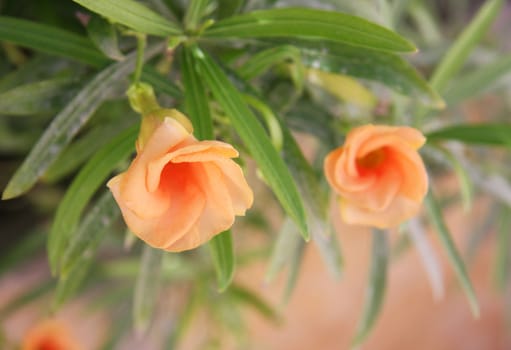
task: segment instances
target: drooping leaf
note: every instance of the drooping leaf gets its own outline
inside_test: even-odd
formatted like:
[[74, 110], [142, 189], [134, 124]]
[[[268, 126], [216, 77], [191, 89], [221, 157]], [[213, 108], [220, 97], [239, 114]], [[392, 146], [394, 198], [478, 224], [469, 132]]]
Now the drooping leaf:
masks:
[[161, 269], [163, 254], [163, 250], [159, 249], [155, 249], [147, 245], [144, 245], [140, 266], [140, 269], [135, 286], [133, 306], [133, 318], [135, 329], [143, 334], [148, 328], [156, 303], [159, 291], [161, 276]]
[[205, 31], [204, 37], [217, 39], [234, 38], [266, 38], [270, 37], [303, 38], [340, 42], [346, 44], [386, 51], [411, 52], [416, 50], [413, 44], [399, 35], [387, 29], [362, 18], [338, 12], [326, 11], [307, 8], [275, 8], [275, 9], [255, 11], [235, 16], [219, 21]]
[[134, 145], [138, 132], [138, 126], [134, 126], [124, 131], [103, 147], [90, 159], [75, 178], [58, 207], [48, 240], [48, 252], [51, 270], [55, 274], [60, 267], [60, 260], [65, 249], [69, 241], [70, 236], [77, 224], [83, 210], [96, 191], [106, 178], [117, 165], [122, 160], [126, 159], [134, 150]]
[[229, 291], [229, 296], [239, 303], [245, 304], [252, 307], [268, 320], [273, 322], [277, 321], [278, 317], [277, 312], [264, 300], [253, 291], [239, 284], [233, 284]]
[[94, 255], [92, 254], [80, 259], [80, 263], [75, 265], [67, 275], [59, 278], [51, 306], [51, 311], [55, 312], [66, 302], [74, 296], [83, 285], [92, 267]]
[[263, 175], [289, 216], [296, 222], [304, 238], [308, 240], [308, 233], [303, 205], [295, 184], [288, 170], [272, 145], [266, 133], [239, 93], [221, 69], [208, 55], [197, 48], [193, 54], [201, 74], [216, 99], [227, 114], [236, 130], [256, 161]]
[[374, 326], [381, 309], [385, 293], [387, 276], [387, 270], [389, 250], [387, 239], [385, 231], [373, 229], [372, 255], [368, 285], [366, 291], [365, 301], [363, 314], [358, 326], [357, 331], [352, 344], [355, 347], [361, 344], [366, 338]]
[[140, 33], [151, 34], [158, 36], [169, 36], [182, 34], [180, 28], [173, 23], [158, 14], [139, 2], [132, 0], [73, 0], [84, 7], [116, 23], [122, 24]]
[[234, 275], [235, 265], [235, 258], [232, 241], [232, 235], [230, 230], [218, 234], [210, 241], [209, 246], [217, 277], [218, 285], [218, 290], [221, 292], [225, 290], [231, 283]]
[[446, 252], [458, 280], [468, 299], [472, 313], [476, 317], [478, 317], [480, 312], [476, 295], [469, 277], [464, 263], [453, 241], [450, 233], [444, 221], [440, 207], [435, 198], [430, 190], [425, 200], [425, 204], [427, 209], [428, 215], [433, 225], [443, 247]]
[[249, 57], [238, 70], [238, 74], [244, 79], [249, 80], [254, 78], [260, 75], [274, 65], [288, 60], [295, 62], [300, 61], [300, 51], [297, 47], [290, 45], [280, 45], [259, 52]]
[[494, 146], [502, 146], [511, 147], [511, 123], [481, 123], [479, 124], [462, 124], [450, 126], [431, 132], [426, 135], [428, 142], [440, 141], [443, 140], [455, 140], [470, 144], [476, 144]]

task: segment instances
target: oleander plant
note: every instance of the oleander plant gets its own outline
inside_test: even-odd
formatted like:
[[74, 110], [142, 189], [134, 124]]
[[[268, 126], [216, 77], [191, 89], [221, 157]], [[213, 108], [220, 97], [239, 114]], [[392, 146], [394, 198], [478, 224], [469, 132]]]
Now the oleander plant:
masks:
[[[385, 301], [392, 261], [405, 249], [417, 250], [436, 299], [443, 295], [443, 281], [431, 240], [437, 240], [474, 318], [481, 316], [479, 301], [465, 265], [487, 235], [492, 235], [496, 283], [505, 299], [509, 278], [511, 185], [510, 181], [511, 113], [511, 58], [507, 41], [511, 6], [502, 0], [471, 1], [375, 0], [189, 0], [0, 0], [0, 160], [2, 195], [0, 206], [0, 283], [25, 274], [28, 264], [43, 271], [37, 283], [19, 289], [7, 303], [0, 303], [0, 326], [29, 305], [38, 305], [38, 319], [21, 338], [3, 329], [0, 333], [1, 349], [88, 349], [73, 330], [74, 324], [57, 319], [62, 310], [79, 299], [91, 313], [103, 313], [111, 320], [97, 349], [123, 349], [129, 336], [153, 338], [143, 349], [184, 349], [183, 338], [191, 332], [202, 332], [195, 349], [260, 349], [248, 338], [244, 310], [253, 309], [277, 328], [282, 321], [278, 313], [292, 297], [307, 248], [317, 250], [331, 279], [342, 281], [344, 264], [342, 237], [333, 223], [358, 227], [371, 238], [364, 304], [354, 322], [358, 325], [351, 341], [354, 348], [362, 346], [376, 324]], [[482, 200], [489, 209], [478, 215], [481, 226], [472, 230], [466, 248], [455, 243], [445, 218], [450, 207], [462, 207], [465, 216], [474, 216], [474, 203]], [[237, 276], [254, 263], [264, 266], [267, 278], [255, 283], [268, 284], [283, 276], [283, 306], [273, 305]], [[451, 177], [450, 192], [441, 184]]]

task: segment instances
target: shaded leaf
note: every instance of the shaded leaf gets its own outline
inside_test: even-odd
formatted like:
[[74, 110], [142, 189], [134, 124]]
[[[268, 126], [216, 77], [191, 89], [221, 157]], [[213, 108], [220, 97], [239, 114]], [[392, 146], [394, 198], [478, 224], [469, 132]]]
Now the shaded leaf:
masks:
[[511, 147], [511, 123], [482, 123], [480, 124], [462, 124], [449, 126], [426, 134], [428, 142], [443, 140], [455, 140], [470, 144], [477, 144], [495, 146], [504, 146]]
[[98, 49], [99, 49], [108, 57], [114, 60], [120, 60], [124, 59], [124, 56], [119, 49], [117, 33], [113, 25], [103, 18], [96, 16], [92, 16], [87, 25], [87, 31], [91, 39]]
[[210, 251], [217, 277], [218, 285], [218, 290], [221, 292], [225, 290], [230, 284], [233, 278], [235, 267], [235, 258], [232, 241], [232, 235], [230, 230], [217, 234], [209, 243]]

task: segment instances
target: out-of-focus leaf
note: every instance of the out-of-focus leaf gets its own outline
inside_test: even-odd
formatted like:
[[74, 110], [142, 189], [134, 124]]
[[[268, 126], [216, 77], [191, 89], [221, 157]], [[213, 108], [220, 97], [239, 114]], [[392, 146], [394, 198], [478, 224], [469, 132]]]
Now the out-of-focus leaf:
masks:
[[68, 95], [72, 97], [68, 88], [72, 83], [71, 79], [61, 78], [47, 80], [26, 84], [4, 92], [0, 94], [0, 110], [3, 115], [25, 115], [42, 114], [54, 112], [56, 108], [61, 107], [63, 98]]
[[300, 62], [300, 50], [292, 45], [280, 45], [259, 52], [253, 55], [238, 69], [238, 73], [243, 79], [250, 80], [260, 75], [271, 67], [278, 63], [280, 63], [289, 60], [293, 62]]
[[98, 16], [92, 16], [87, 25], [87, 31], [91, 39], [98, 49], [99, 49], [108, 57], [114, 60], [122, 60], [124, 56], [119, 49], [117, 35], [117, 33], [113, 25], [103, 18]]
[[500, 220], [497, 239], [497, 248], [495, 272], [496, 284], [503, 291], [505, 291], [509, 281], [510, 276], [511, 250], [511, 212], [510, 208], [506, 206], [500, 213]]
[[102, 239], [107, 235], [112, 223], [120, 217], [120, 212], [118, 206], [113, 197], [110, 191], [106, 191], [100, 198], [85, 217], [74, 234], [70, 237], [69, 242], [62, 254], [61, 265], [61, 273], [64, 278], [75, 266], [77, 262], [83, 260], [88, 256], [94, 255]]
[[41, 232], [37, 230], [35, 232], [31, 232], [28, 236], [22, 239], [12, 247], [0, 258], [0, 277], [11, 268], [26, 261], [27, 261], [33, 257], [35, 252], [44, 247], [44, 243], [46, 240], [46, 235]]
[[48, 293], [54, 289], [55, 285], [54, 281], [50, 280], [46, 280], [41, 283], [30, 288], [23, 292], [8, 303], [5, 304], [0, 310], [0, 320], [4, 320], [12, 313], [23, 307], [25, 305]]
[[445, 92], [444, 97], [447, 103], [454, 106], [461, 102], [486, 91], [500, 78], [511, 72], [511, 55], [506, 55], [502, 57], [499, 57], [490, 63], [486, 64], [481, 67], [476, 68], [473, 72], [468, 73], [456, 80]]
[[380, 312], [385, 293], [387, 276], [387, 269], [389, 250], [388, 243], [385, 231], [374, 229], [373, 232], [372, 255], [369, 279], [366, 291], [365, 303], [362, 318], [359, 323], [356, 334], [352, 343], [353, 346], [357, 346], [362, 343], [371, 331]]
[[217, 235], [209, 242], [210, 251], [215, 268], [218, 284], [218, 290], [221, 292], [225, 290], [230, 284], [233, 278], [235, 267], [235, 258], [232, 241], [232, 235], [229, 229]]
[[105, 66], [109, 60], [100, 53], [88, 39], [79, 35], [43, 24], [38, 23], [22, 19], [13, 18], [5, 16], [0, 16], [0, 39], [43, 52], [60, 56], [68, 57], [78, 61], [98, 67]]
[[142, 334], [146, 332], [150, 323], [159, 292], [161, 274], [161, 269], [163, 254], [163, 250], [159, 249], [155, 249], [147, 245], [144, 245], [140, 266], [140, 270], [137, 279], [134, 293], [133, 314], [133, 318], [135, 329]]
[[219, 21], [205, 31], [204, 37], [217, 39], [234, 38], [258, 38], [279, 37], [304, 38], [340, 42], [346, 44], [370, 48], [377, 50], [404, 52], [412, 52], [416, 50], [415, 46], [399, 35], [385, 28], [359, 17], [337, 12], [318, 10], [307, 8], [277, 8], [275, 9], [255, 11], [235, 16]]
[[158, 36], [169, 36], [182, 34], [180, 28], [144, 5], [134, 0], [73, 0], [84, 7], [116, 23], [122, 24], [140, 33], [151, 34]]
[[475, 17], [451, 46], [434, 71], [430, 81], [432, 87], [442, 94], [450, 81], [463, 66], [469, 54], [481, 39], [488, 29], [495, 18], [501, 11], [504, 1], [502, 0], [487, 0], [481, 7]]
[[445, 105], [442, 99], [409, 63], [396, 54], [381, 52], [334, 43], [319, 43], [307, 41], [295, 41], [295, 45], [301, 48], [303, 63], [309, 67], [333, 73], [347, 75], [381, 83], [399, 93], [416, 98], [423, 103], [440, 109]]
[[[80, 129], [89, 119], [97, 108], [114, 93], [118, 93], [119, 83], [129, 72], [133, 70], [136, 54], [132, 52], [126, 60], [109, 66], [95, 76], [54, 119], [11, 179], [3, 193], [2, 199], [8, 199], [16, 197], [28, 191], [52, 164]], [[157, 45], [147, 50], [147, 57], [151, 57], [160, 49]]]
[[251, 107], [257, 111], [264, 121], [268, 130], [271, 141], [275, 149], [280, 152], [283, 146], [283, 139], [282, 130], [279, 122], [277, 117], [274, 113], [270, 107], [257, 98], [251, 95], [244, 95], [245, 100]]
[[185, 107], [194, 127], [194, 135], [201, 140], [214, 138], [213, 127], [209, 106], [209, 102], [204, 85], [199, 75], [198, 75], [192, 53], [188, 47], [184, 47], [182, 50], [181, 60], [182, 64], [183, 84], [185, 89]]
[[218, 9], [217, 7], [218, 13], [218, 17], [221, 19], [229, 17], [233, 15], [238, 12], [238, 11], [243, 5], [246, 1], [247, 0], [218, 0]]
[[93, 262], [94, 254], [91, 254], [80, 259], [80, 263], [75, 265], [73, 269], [65, 276], [61, 276], [58, 281], [51, 307], [52, 312], [56, 311], [67, 301], [74, 296], [83, 284], [90, 271]]
[[242, 96], [229, 80], [225, 74], [208, 55], [197, 48], [194, 54], [200, 72], [215, 97], [230, 119], [234, 127], [256, 161], [265, 178], [289, 216], [296, 222], [304, 238], [309, 238], [303, 205], [295, 184], [287, 168], [275, 149], [261, 125], [243, 100]]
[[134, 150], [134, 145], [138, 130], [138, 126], [134, 126], [124, 131], [103, 147], [90, 159], [75, 178], [67, 191], [58, 208], [55, 217], [48, 239], [48, 252], [51, 269], [53, 273], [57, 272], [60, 266], [62, 255], [69, 241], [69, 237], [74, 230], [83, 210], [96, 191], [106, 178], [117, 165], [122, 160], [126, 159]]
[[482, 123], [478, 124], [462, 124], [450, 126], [428, 133], [426, 135], [428, 142], [443, 140], [455, 140], [470, 144], [477, 144], [495, 146], [504, 146], [511, 147], [511, 123]]
[[174, 350], [178, 346], [180, 341], [183, 337], [185, 333], [189, 328], [200, 303], [202, 293], [197, 289], [202, 286], [199, 282], [199, 286], [194, 288], [190, 293], [185, 305], [176, 323], [176, 328], [170, 332], [169, 336], [165, 342], [165, 350]]
[[229, 290], [229, 296], [238, 302], [251, 306], [259, 312], [263, 316], [267, 319], [271, 321], [277, 321], [278, 317], [276, 312], [270, 305], [254, 292], [247, 288], [238, 284], [233, 284]]
[[210, 5], [210, 0], [190, 0], [183, 20], [186, 30], [196, 30], [198, 27], [208, 8], [208, 5]]
[[447, 254], [447, 255], [461, 286], [463, 289], [468, 299], [472, 313], [475, 317], [479, 317], [479, 307], [476, 295], [469, 277], [464, 263], [453, 241], [449, 231], [444, 221], [441, 210], [435, 198], [430, 190], [425, 200], [428, 215], [440, 239], [440, 241]]
[[425, 271], [428, 277], [435, 301], [441, 300], [445, 294], [445, 290], [443, 280], [443, 274], [441, 266], [438, 262], [438, 258], [433, 249], [433, 248], [427, 238], [426, 232], [418, 218], [413, 218], [408, 221], [408, 232], [418, 252]]

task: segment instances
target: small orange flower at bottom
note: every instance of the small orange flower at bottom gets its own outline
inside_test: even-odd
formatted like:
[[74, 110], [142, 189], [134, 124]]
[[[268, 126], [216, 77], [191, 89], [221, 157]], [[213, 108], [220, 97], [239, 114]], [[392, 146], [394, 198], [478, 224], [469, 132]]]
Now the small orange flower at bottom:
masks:
[[344, 145], [334, 150], [325, 157], [324, 168], [325, 174], [329, 183], [339, 196], [341, 214], [342, 218], [346, 223], [364, 225], [380, 228], [389, 228], [397, 225], [417, 214], [428, 189], [428, 178], [423, 162], [417, 151], [425, 142], [425, 137], [417, 130], [410, 127], [401, 127], [366, 125], [354, 129], [348, 133]]
[[236, 215], [243, 215], [253, 202], [253, 194], [245, 179], [241, 167], [230, 158], [238, 157], [238, 152], [229, 144], [218, 141], [199, 141], [192, 135], [187, 118], [175, 110], [160, 110], [170, 115], [159, 120], [147, 115], [143, 120], [140, 137], [137, 141], [137, 155], [127, 170], [111, 179], [107, 184], [119, 206], [126, 223], [133, 233], [153, 247], [176, 252], [195, 248], [233, 225]]
[[43, 321], [37, 324], [32, 328], [28, 330], [24, 337], [22, 345], [22, 350], [81, 350], [82, 348], [78, 344], [77, 340], [73, 337], [69, 329], [62, 322], [52, 319]]

